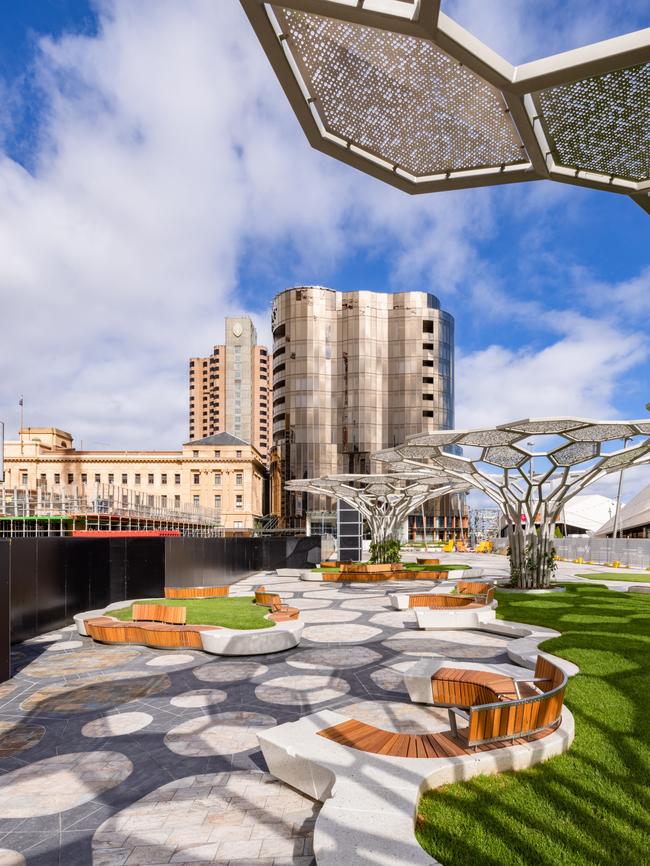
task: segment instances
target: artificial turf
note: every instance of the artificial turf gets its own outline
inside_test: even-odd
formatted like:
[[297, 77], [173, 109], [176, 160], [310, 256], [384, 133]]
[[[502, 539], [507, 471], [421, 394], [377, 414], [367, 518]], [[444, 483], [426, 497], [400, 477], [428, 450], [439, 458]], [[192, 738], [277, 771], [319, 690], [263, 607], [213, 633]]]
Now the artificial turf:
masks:
[[607, 573], [590, 573], [576, 574], [577, 577], [595, 580], [602, 580], [642, 582], [650, 582], [650, 572], [640, 573], [627, 573], [623, 572], [613, 573], [609, 572]]
[[423, 848], [446, 866], [647, 866], [650, 862], [650, 597], [613, 592], [605, 587], [568, 585], [565, 593], [531, 597], [498, 594], [498, 617], [555, 628], [563, 635], [542, 645], [544, 649], [577, 663], [582, 673], [569, 681], [565, 702], [575, 717], [576, 738], [569, 752], [529, 770], [484, 777], [439, 788], [424, 795], [418, 807], [417, 836]]
[[465, 570], [470, 568], [470, 565], [460, 564], [430, 564], [404, 563], [405, 570], [426, 571], [444, 571]]
[[[259, 629], [273, 627], [276, 623], [264, 618], [269, 612], [268, 608], [254, 604], [252, 595], [245, 597], [198, 599], [154, 599], [142, 600], [137, 603], [144, 604], [162, 604], [172, 606], [186, 607], [187, 614], [186, 623], [190, 625], [216, 625], [236, 629]], [[132, 606], [128, 607], [110, 611], [110, 615], [120, 620], [132, 620]]]

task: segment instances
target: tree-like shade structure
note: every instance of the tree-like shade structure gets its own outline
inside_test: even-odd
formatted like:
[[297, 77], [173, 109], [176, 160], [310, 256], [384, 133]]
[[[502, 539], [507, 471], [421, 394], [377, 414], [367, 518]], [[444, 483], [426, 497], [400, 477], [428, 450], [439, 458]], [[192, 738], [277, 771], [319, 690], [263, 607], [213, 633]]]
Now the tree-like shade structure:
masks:
[[380, 545], [398, 538], [400, 527], [409, 514], [429, 500], [449, 493], [464, 491], [469, 486], [443, 472], [403, 464], [397, 459], [392, 471], [384, 474], [335, 474], [311, 479], [293, 480], [286, 483], [286, 490], [328, 496], [345, 502], [357, 510], [367, 522], [374, 543]]
[[497, 504], [505, 516], [509, 535], [512, 579], [522, 588], [547, 587], [553, 570], [553, 538], [555, 523], [569, 499], [606, 474], [650, 462], [650, 422], [646, 420], [614, 422], [562, 417], [556, 418], [522, 420], [482, 429], [444, 431], [410, 437], [405, 444], [374, 454], [374, 459], [402, 467], [406, 465], [444, 472], [465, 483], [481, 490]]

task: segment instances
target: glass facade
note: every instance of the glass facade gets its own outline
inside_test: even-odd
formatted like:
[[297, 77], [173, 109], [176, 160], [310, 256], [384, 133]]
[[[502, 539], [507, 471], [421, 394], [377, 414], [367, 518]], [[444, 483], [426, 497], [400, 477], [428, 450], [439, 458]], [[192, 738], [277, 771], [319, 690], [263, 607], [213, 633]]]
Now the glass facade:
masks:
[[320, 476], [340, 472], [366, 473], [380, 468], [371, 461], [372, 453], [404, 442], [409, 435], [454, 427], [454, 318], [440, 309], [437, 297], [425, 292], [384, 293], [370, 292], [339, 292], [326, 288], [310, 286], [288, 289], [275, 296], [273, 307], [273, 448], [272, 509], [291, 525], [302, 525], [305, 513], [333, 510], [327, 498], [284, 491], [285, 480]]

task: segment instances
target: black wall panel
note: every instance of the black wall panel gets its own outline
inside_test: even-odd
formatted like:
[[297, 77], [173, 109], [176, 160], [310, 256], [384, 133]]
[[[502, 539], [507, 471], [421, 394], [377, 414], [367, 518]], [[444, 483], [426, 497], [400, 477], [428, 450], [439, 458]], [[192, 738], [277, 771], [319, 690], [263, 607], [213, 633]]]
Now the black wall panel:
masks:
[[309, 567], [320, 560], [320, 538], [231, 538], [223, 539], [179, 538], [24, 538], [0, 540], [0, 682], [9, 675], [8, 648], [11, 642], [18, 642], [70, 623], [74, 613], [104, 607], [110, 603], [125, 599], [163, 597], [165, 586], [230, 585], [250, 573], [282, 567]]
[[0, 683], [11, 676], [11, 626], [10, 583], [10, 574], [11, 562], [9, 541], [0, 540]]

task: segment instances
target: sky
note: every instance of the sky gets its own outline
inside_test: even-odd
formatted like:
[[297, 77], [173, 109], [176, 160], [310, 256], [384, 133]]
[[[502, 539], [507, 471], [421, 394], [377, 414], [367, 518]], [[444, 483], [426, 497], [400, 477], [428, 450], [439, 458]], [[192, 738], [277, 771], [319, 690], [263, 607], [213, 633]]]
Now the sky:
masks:
[[[22, 0], [3, 4], [0, 34], [0, 415], [11, 437], [18, 431], [18, 397], [23, 395], [26, 425], [63, 427], [88, 448], [177, 448], [187, 437], [187, 359], [222, 341], [225, 314], [251, 313], [263, 342], [270, 339], [269, 313], [272, 296], [287, 286], [316, 283], [343, 290], [430, 290], [456, 318], [456, 424], [465, 427], [557, 413], [599, 418], [642, 418], [650, 395], [650, 217], [626, 198], [547, 182], [411, 197], [311, 150], [236, 0]], [[443, 9], [515, 64], [650, 25], [648, 0], [490, 0], [446, 0]]]

